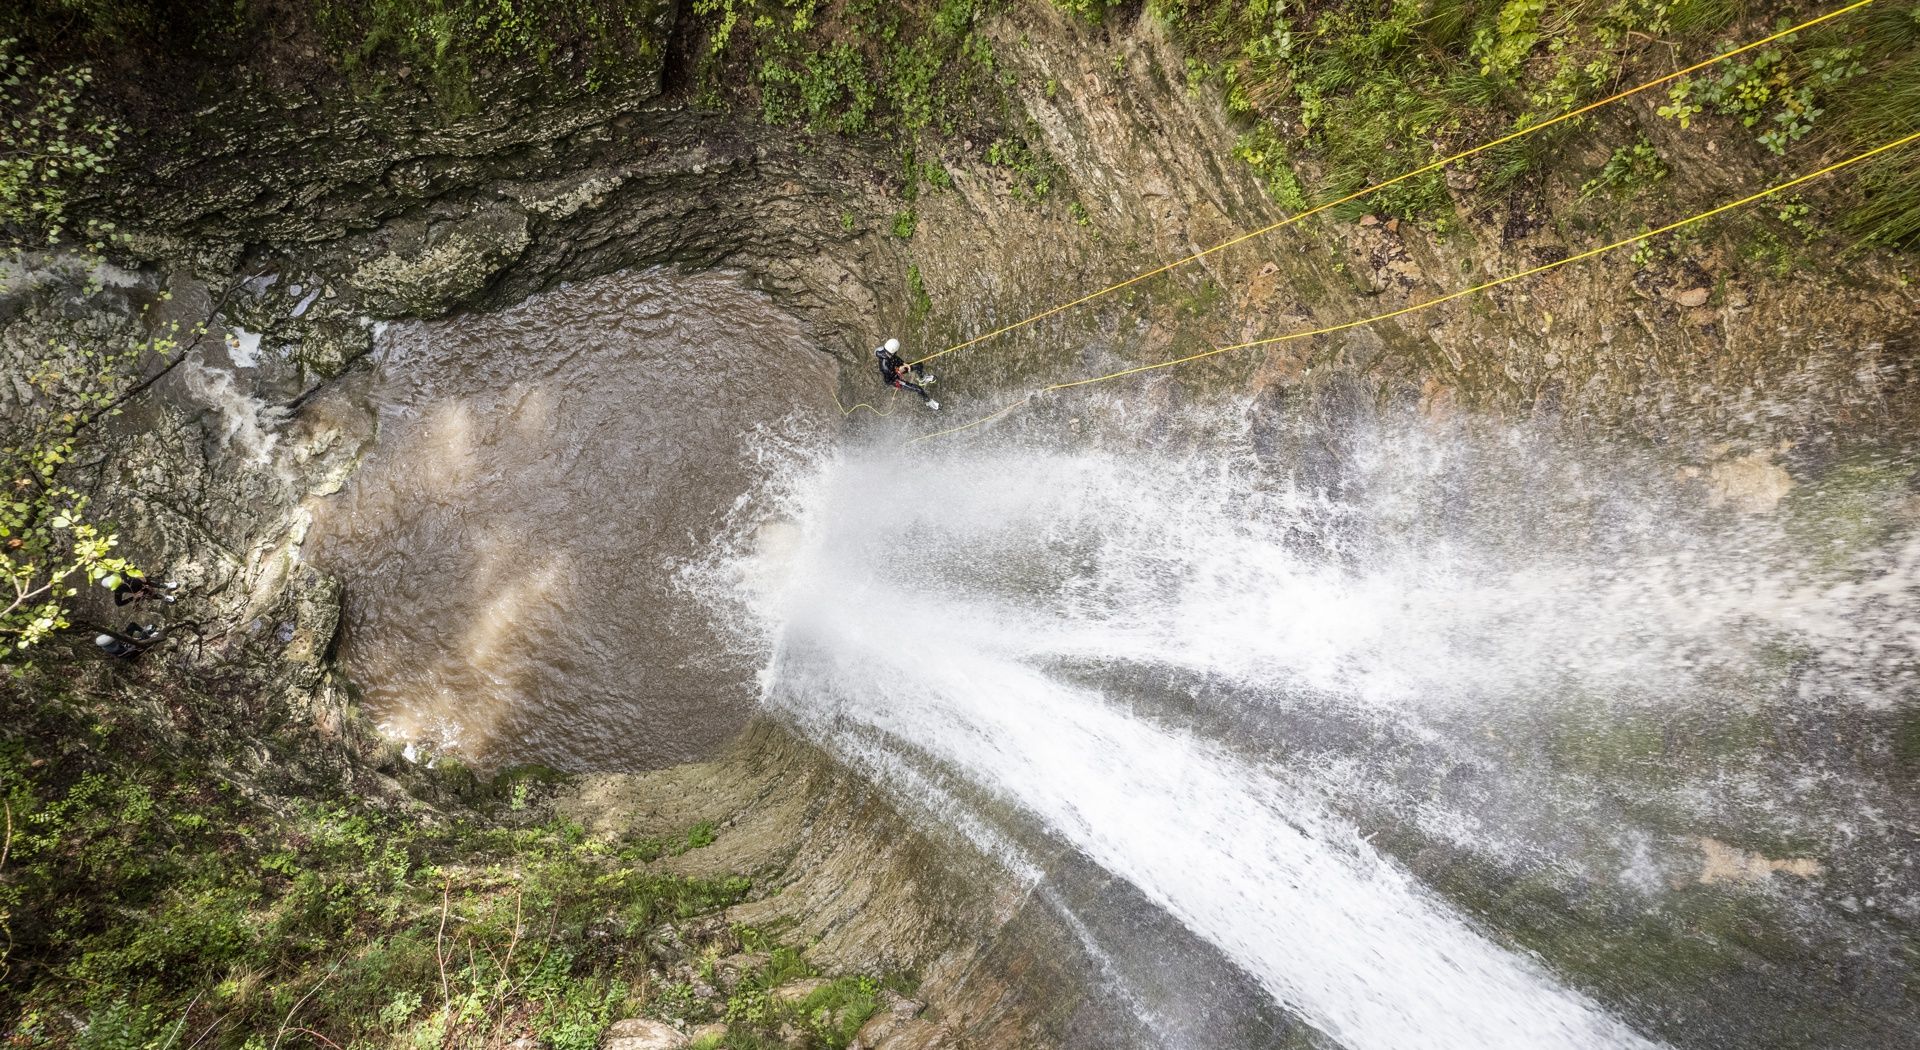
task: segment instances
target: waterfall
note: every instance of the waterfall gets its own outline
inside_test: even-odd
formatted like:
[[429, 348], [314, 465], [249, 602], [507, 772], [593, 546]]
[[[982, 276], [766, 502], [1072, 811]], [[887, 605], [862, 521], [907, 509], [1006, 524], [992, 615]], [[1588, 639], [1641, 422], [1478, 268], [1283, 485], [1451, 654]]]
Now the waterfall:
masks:
[[[1277, 1001], [1350, 1048], [1626, 1047], [1652, 1044], [1532, 958], [1463, 916], [1369, 843], [1346, 813], [1371, 802], [1490, 852], [1527, 850], [1526, 826], [1579, 819], [1581, 783], [1521, 768], [1483, 738], [1524, 733], [1533, 717], [1611, 717], [1662, 705], [1750, 702], [1770, 647], [1796, 643], [1847, 704], [1886, 703], [1866, 672], [1911, 622], [1910, 553], [1840, 584], [1794, 564], [1777, 524], [1721, 506], [1687, 476], [1631, 457], [1581, 455], [1527, 431], [1374, 426], [1342, 437], [1298, 427], [1277, 439], [1248, 410], [1184, 411], [1174, 434], [1139, 439], [1130, 427], [1086, 443], [979, 441], [905, 452], [878, 438], [837, 447], [786, 434], [761, 441], [767, 481], [739, 504], [728, 542], [686, 573], [762, 669], [763, 701], [844, 761], [908, 796], [926, 794], [924, 768], [962, 786], [974, 809], [942, 816], [992, 854], [1006, 845], [976, 829], [1010, 812], [1124, 880], [1251, 976]], [[1503, 822], [1411, 798], [1364, 746], [1383, 731], [1411, 744], [1404, 763], [1472, 761], [1510, 782]], [[1619, 866], [1598, 876], [1658, 892], [1643, 832], [1595, 827], [1619, 840]], [[1333, 725], [1349, 735], [1331, 746], [1287, 738]]]

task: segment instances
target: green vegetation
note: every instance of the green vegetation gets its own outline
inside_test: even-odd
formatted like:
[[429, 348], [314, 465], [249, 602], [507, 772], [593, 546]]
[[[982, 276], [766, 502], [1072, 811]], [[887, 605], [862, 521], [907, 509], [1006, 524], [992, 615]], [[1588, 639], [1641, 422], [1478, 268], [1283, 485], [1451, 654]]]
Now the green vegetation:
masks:
[[[1738, 0], [1594, 0], [1556, 7], [1533, 0], [1396, 0], [1372, 9], [1314, 1], [1302, 6], [1271, 0], [1154, 0], [1149, 6], [1189, 53], [1189, 82], [1219, 84], [1229, 108], [1249, 122], [1236, 154], [1256, 170], [1276, 200], [1293, 210], [1392, 178], [1467, 146], [1518, 130], [1655, 73], [1640, 56], [1647, 41], [1660, 42], [1659, 56], [1710, 53], [1715, 42], [1761, 35], [1765, 29]], [[1774, 154], [1865, 149], [1920, 127], [1920, 4], [1862, 11], [1674, 85], [1662, 113], [1689, 127], [1704, 116], [1743, 124]], [[1920, 188], [1897, 174], [1912, 164], [1910, 155], [1889, 157], [1863, 174], [1846, 222], [1865, 236], [1885, 243], [1910, 243], [1920, 228]], [[1572, 122], [1489, 151], [1463, 166], [1481, 193], [1496, 193], [1544, 169], [1582, 122]], [[1390, 187], [1346, 212], [1380, 211], [1446, 229], [1454, 211], [1439, 172]], [[1624, 193], [1658, 179], [1662, 165], [1648, 144], [1615, 155], [1583, 191]], [[1808, 145], [1822, 127], [1836, 130], [1817, 146]]]
[[[0, 496], [0, 571], [9, 589], [0, 595], [8, 604], [0, 608], [0, 666], [69, 625], [72, 600], [83, 586], [100, 583], [111, 588], [136, 571], [131, 563], [114, 553], [119, 541], [113, 530], [88, 518], [90, 496], [69, 479], [66, 469], [81, 451], [81, 430], [101, 417], [116, 414], [144, 345], [97, 347], [59, 344], [37, 349], [22, 380], [32, 393], [22, 404], [12, 405], [0, 427], [0, 476], [7, 486]], [[163, 354], [174, 348], [171, 336], [153, 344]]]
[[[994, 0], [941, 0], [937, 3], [899, 4], [861, 0], [825, 8], [816, 0], [696, 0], [689, 11], [706, 31], [705, 63], [701, 73], [713, 95], [757, 103], [767, 122], [849, 133], [892, 132], [911, 137], [926, 128], [954, 135], [969, 116], [978, 112], [977, 96], [993, 84], [994, 59], [985, 39], [974, 31], [977, 20], [994, 6]], [[734, 69], [750, 70], [751, 89], [729, 74]]]
[[1100, 21], [1109, 11], [1126, 6], [1129, 0], [1050, 0], [1054, 6], [1094, 21]]
[[[358, 761], [322, 739], [286, 736], [250, 739], [311, 764], [275, 770], [266, 782], [239, 774], [218, 746], [243, 754], [253, 744], [232, 725], [156, 727], [142, 711], [142, 685], [101, 674], [92, 664], [20, 670], [0, 686], [0, 801], [5, 813], [5, 849], [0, 851], [0, 1038], [10, 1047], [140, 1048], [188, 1045], [248, 1048], [501, 1045], [528, 1034], [552, 1050], [593, 1050], [609, 1023], [631, 1015], [727, 1017], [740, 1026], [726, 1046], [772, 1046], [779, 1023], [796, 1022], [816, 1047], [843, 1047], [874, 1006], [875, 979], [842, 977], [802, 1000], [752, 1016], [733, 1005], [811, 971], [794, 950], [709, 917], [754, 891], [747, 877], [691, 878], [649, 870], [653, 859], [711, 844], [719, 831], [706, 823], [670, 840], [605, 841], [545, 811], [551, 776], [513, 771], [483, 782], [449, 762], [416, 787], [438, 804], [339, 792], [332, 772]], [[696, 995], [669, 977], [744, 941], [776, 962], [725, 1000]], [[173, 693], [212, 719], [233, 699]]]
[[[882, 988], [902, 994], [911, 991], [910, 983], [900, 978], [885, 982], [871, 976], [851, 975], [822, 980], [796, 949], [778, 944], [765, 931], [737, 925], [707, 948], [692, 979], [671, 983], [660, 990], [654, 1009], [659, 1017], [693, 1026], [723, 1021], [729, 1027], [726, 1035], [710, 1045], [731, 1050], [773, 1050], [791, 1045], [777, 1037], [784, 1030], [800, 1033], [808, 1045], [840, 1050], [850, 1044], [862, 1025], [879, 1010]], [[700, 996], [693, 979], [709, 986], [731, 985], [724, 999]], [[736, 948], [742, 952], [723, 961], [718, 952]]]
[[[56, 243], [66, 234], [66, 207], [70, 193], [80, 180], [103, 173], [117, 146], [122, 130], [89, 102], [94, 75], [88, 67], [78, 66], [54, 72], [42, 72], [33, 60], [20, 53], [18, 40], [0, 37], [0, 117], [5, 119], [9, 133], [0, 145], [0, 229], [18, 244]], [[88, 234], [97, 237], [103, 229], [90, 227]]]
[[1004, 136], [995, 139], [988, 145], [985, 155], [986, 161], [993, 166], [1005, 169], [1014, 176], [1013, 193], [1022, 199], [1035, 203], [1051, 192], [1058, 176], [1057, 168], [1052, 160], [1029, 145], [1026, 138], [1018, 136]]
[[[910, 202], [922, 186], [951, 187], [945, 168], [931, 160], [916, 165], [916, 144], [929, 137], [952, 141], [970, 137], [982, 143], [980, 158], [1013, 174], [1012, 193], [1031, 202], [1046, 197], [1059, 179], [1054, 165], [1035, 144], [1034, 130], [1025, 124], [987, 37], [977, 30], [983, 19], [1007, 6], [1009, 0], [944, 0], [907, 4], [859, 0], [826, 6], [815, 0], [697, 0], [689, 10], [705, 32], [701, 69], [702, 96], [715, 103], [756, 107], [765, 122], [823, 133], [884, 136], [903, 144], [902, 190]], [[1062, 4], [1090, 15], [1110, 4]], [[896, 234], [907, 226], [896, 216]]]
[[911, 316], [916, 322], [922, 320], [930, 313], [932, 305], [931, 298], [927, 291], [921, 271], [917, 264], [910, 264], [907, 273], [907, 287]]
[[[12, 1046], [147, 1046], [174, 1029], [208, 1032], [212, 1045], [249, 1046], [304, 1029], [340, 1044], [452, 1045], [527, 1026], [551, 1046], [591, 1048], [603, 1026], [631, 1004], [638, 935], [659, 920], [703, 913], [741, 898], [745, 880], [702, 881], [653, 875], [624, 866], [658, 853], [657, 843], [613, 848], [560, 821], [514, 828], [383, 810], [360, 800], [289, 803], [292, 811], [278, 814], [217, 765], [175, 760], [131, 724], [62, 705], [39, 716], [35, 734], [8, 737], [0, 754], [0, 778], [13, 831], [4, 895]], [[622, 931], [610, 939], [595, 923]]]
[[1751, 60], [1742, 59], [1722, 64], [1710, 76], [1682, 78], [1669, 88], [1669, 102], [1658, 109], [1659, 116], [1676, 120], [1683, 129], [1689, 127], [1691, 119], [1710, 107], [1718, 115], [1737, 118], [1747, 128], [1761, 127], [1757, 140], [1774, 154], [1784, 154], [1788, 145], [1805, 137], [1823, 111], [1817, 104], [1824, 90], [1863, 73], [1858, 47], [1834, 46], [1795, 54], [1776, 48], [1761, 49]]
[[[1349, 193], [1611, 92], [1670, 63], [1761, 35], [1772, 24], [1747, 0], [1586, 0], [1556, 7], [1539, 0], [1395, 0], [1360, 8], [1324, 0], [1029, 0], [1096, 21], [1145, 14], [1160, 19], [1188, 56], [1189, 80], [1219, 84], [1230, 109], [1247, 123], [1236, 151], [1288, 210]], [[982, 26], [1022, 0], [846, 0], [694, 0], [686, 9], [700, 98], [757, 112], [770, 123], [827, 133], [880, 136], [911, 145], [927, 136], [973, 143], [981, 159], [1016, 172], [1015, 193], [1038, 201], [1060, 180], [1021, 114], [1012, 79]], [[323, 0], [283, 13], [292, 23], [274, 35], [309, 44], [364, 92], [422, 82], [454, 108], [473, 103], [474, 83], [498, 72], [531, 69], [566, 75], [589, 89], [662, 61], [663, 0], [601, 0], [560, 6], [521, 0]], [[1920, 127], [1920, 3], [1886, 1], [1671, 86], [1661, 110], [1686, 132], [1699, 121], [1746, 126], [1768, 151], [1796, 157], [1866, 148]], [[67, 50], [243, 54], [266, 33], [251, 5], [217, 6], [190, 19], [160, 19], [131, 0], [36, 6], [20, 27], [38, 46], [57, 41]], [[1844, 224], [1866, 242], [1911, 245], [1920, 234], [1920, 186], [1902, 176], [1911, 154], [1882, 158], [1849, 180]], [[1538, 176], [1583, 126], [1626, 119], [1613, 110], [1494, 149], [1464, 166], [1483, 196]], [[1456, 221], [1444, 180], [1436, 173], [1398, 184], [1342, 214], [1379, 211], [1445, 229]]]
[[[1861, 61], [1869, 71], [1848, 85], [1848, 94], [1831, 106], [1836, 146], [1864, 149], [1920, 130], [1920, 4], [1875, 6], [1862, 13]], [[1853, 203], [1844, 220], [1847, 228], [1868, 243], [1920, 247], [1920, 181], [1911, 177], [1915, 166], [1913, 146], [1866, 164], [1853, 179]]]
[[[0, 395], [0, 563], [0, 602], [0, 668], [69, 624], [71, 601], [82, 587], [98, 582], [112, 587], [135, 568], [114, 552], [119, 540], [110, 528], [89, 518], [90, 495], [71, 479], [70, 466], [83, 451], [83, 432], [117, 413], [135, 386], [137, 365], [149, 354], [167, 355], [177, 349], [177, 328], [163, 327], [147, 341], [37, 344], [14, 351], [15, 385]], [[10, 251], [69, 238], [68, 198], [79, 181], [101, 173], [121, 133], [91, 102], [91, 75], [84, 67], [42, 74], [7, 41], [0, 41], [0, 113], [13, 133], [0, 149], [0, 248]], [[113, 233], [106, 223], [88, 223], [86, 233], [97, 241]]]
[[1591, 197], [1601, 193], [1628, 194], [1664, 179], [1669, 173], [1667, 167], [1645, 135], [1640, 135], [1633, 144], [1615, 149], [1598, 173], [1581, 187], [1581, 197]]
[[[666, 0], [590, 0], [560, 5], [527, 0], [316, 0], [288, 5], [236, 3], [158, 6], [138, 0], [53, 0], [22, 5], [16, 30], [40, 53], [123, 59], [133, 52], [173, 76], [229, 75], [226, 64], [279, 65], [343, 74], [360, 93], [375, 94], [400, 84], [423, 84], [451, 111], [469, 111], [477, 102], [476, 86], [489, 78], [532, 71], [564, 77], [568, 84], [595, 90], [660, 65], [671, 6]], [[209, 75], [202, 62], [220, 71]]]
[[1294, 169], [1287, 145], [1269, 124], [1259, 124], [1238, 138], [1234, 152], [1235, 157], [1252, 167], [1274, 201], [1292, 213], [1309, 209], [1306, 191]]
[[477, 73], [490, 68], [551, 70], [567, 61], [589, 89], [597, 89], [627, 66], [651, 67], [662, 58], [656, 36], [666, 9], [658, 0], [592, 0], [586, 3], [546, 4], [522, 0], [326, 0], [313, 6], [315, 23], [342, 68], [370, 87], [382, 86], [406, 71], [422, 73], [442, 100], [459, 107], [470, 103]]

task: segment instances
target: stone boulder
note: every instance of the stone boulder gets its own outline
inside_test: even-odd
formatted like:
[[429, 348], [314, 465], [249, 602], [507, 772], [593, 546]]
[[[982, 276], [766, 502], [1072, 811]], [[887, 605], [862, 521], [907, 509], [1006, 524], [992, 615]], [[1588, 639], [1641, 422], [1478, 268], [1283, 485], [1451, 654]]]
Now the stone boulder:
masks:
[[848, 1050], [938, 1050], [953, 1045], [950, 1031], [944, 1026], [923, 1019], [919, 1016], [925, 1008], [923, 1003], [882, 992], [882, 1007], [863, 1024], [849, 1045]]
[[368, 257], [346, 280], [359, 292], [363, 308], [383, 316], [437, 316], [481, 291], [498, 271], [520, 258], [530, 242], [527, 215], [511, 206], [489, 202], [459, 217], [437, 221], [411, 218], [393, 221], [374, 238], [385, 251], [369, 248]]
[[765, 968], [770, 960], [768, 953], [738, 953], [718, 959], [714, 967], [715, 982], [723, 989], [732, 992], [742, 979]]
[[830, 982], [822, 978], [806, 978], [788, 982], [770, 990], [769, 997], [776, 1003], [797, 1005], [803, 1002], [818, 990], [827, 986]]
[[689, 1037], [664, 1022], [648, 1019], [635, 1018], [618, 1021], [608, 1029], [601, 1042], [601, 1050], [684, 1050], [690, 1043]]

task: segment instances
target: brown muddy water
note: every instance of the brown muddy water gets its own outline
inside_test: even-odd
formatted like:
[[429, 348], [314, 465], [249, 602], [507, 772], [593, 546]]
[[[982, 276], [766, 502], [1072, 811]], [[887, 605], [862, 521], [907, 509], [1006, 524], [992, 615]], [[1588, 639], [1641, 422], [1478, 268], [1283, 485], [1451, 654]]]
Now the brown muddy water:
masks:
[[368, 715], [397, 737], [450, 749], [484, 765], [537, 762], [570, 768], [645, 768], [701, 757], [742, 727], [754, 703], [751, 682], [722, 665], [705, 619], [673, 585], [674, 568], [709, 541], [746, 485], [747, 448], [755, 431], [791, 418], [835, 418], [833, 360], [810, 347], [799, 322], [725, 273], [688, 276], [659, 270], [612, 275], [550, 291], [502, 312], [388, 327], [379, 335], [369, 392], [379, 417], [379, 438], [348, 486], [317, 510], [311, 557], [347, 585], [342, 654]]

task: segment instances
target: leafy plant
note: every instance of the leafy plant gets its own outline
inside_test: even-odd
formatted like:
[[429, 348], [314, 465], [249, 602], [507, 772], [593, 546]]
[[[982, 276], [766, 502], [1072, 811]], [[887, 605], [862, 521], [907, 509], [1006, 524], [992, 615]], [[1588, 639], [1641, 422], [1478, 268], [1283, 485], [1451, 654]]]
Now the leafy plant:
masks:
[[1721, 115], [1738, 118], [1744, 127], [1761, 128], [1756, 139], [1773, 153], [1783, 154], [1788, 146], [1806, 136], [1824, 111], [1817, 103], [1822, 91], [1856, 77], [1863, 71], [1858, 48], [1839, 46], [1817, 50], [1798, 60], [1779, 48], [1762, 49], [1753, 59], [1724, 64], [1710, 77], [1680, 79], [1668, 90], [1669, 101], [1656, 110], [1660, 116], [1677, 121], [1683, 129], [1708, 108]]
[[716, 825], [710, 821], [702, 821], [689, 829], [686, 838], [687, 846], [691, 849], [703, 848], [712, 844], [716, 839]]
[[1616, 148], [1595, 176], [1582, 185], [1580, 193], [1584, 199], [1603, 192], [1619, 194], [1650, 185], [1665, 178], [1669, 170], [1645, 135], [1639, 135], [1634, 143]]
[[[21, 52], [18, 40], [0, 37], [0, 119], [5, 121], [7, 133], [0, 141], [0, 229], [13, 228], [28, 242], [57, 243], [68, 233], [67, 208], [73, 188], [82, 180], [105, 172], [121, 137], [121, 128], [88, 100], [94, 73], [84, 66], [46, 73]], [[109, 227], [95, 227], [90, 232], [96, 235]]]
[[1122, 5], [1126, 0], [1052, 0], [1055, 7], [1094, 21], [1099, 21], [1110, 11]]
[[1234, 149], [1234, 156], [1252, 167], [1273, 200], [1291, 212], [1305, 211], [1309, 206], [1304, 188], [1290, 161], [1286, 146], [1269, 125], [1261, 124], [1239, 137]]
[[1493, 24], [1480, 30], [1475, 39], [1473, 53], [1479, 62], [1482, 75], [1510, 77], [1530, 55], [1539, 40], [1539, 20], [1546, 7], [1544, 0], [1508, 0], [1501, 7]]
[[1014, 186], [1015, 195], [1030, 202], [1036, 202], [1044, 198], [1051, 192], [1055, 175], [1050, 162], [1020, 137], [1004, 136], [991, 141], [985, 152], [985, 159], [989, 164], [1009, 170], [1017, 177]]
[[34, 349], [20, 378], [26, 396], [0, 425], [0, 569], [7, 590], [0, 592], [0, 635], [7, 646], [0, 659], [34, 646], [68, 625], [71, 602], [82, 586], [98, 583], [111, 587], [136, 571], [131, 562], [115, 553], [119, 540], [113, 531], [89, 517], [90, 496], [68, 480], [65, 471], [81, 452], [85, 430], [118, 413], [132, 383], [133, 368], [146, 352], [167, 355], [180, 347], [171, 333], [145, 343], [89, 345], [52, 344]]

